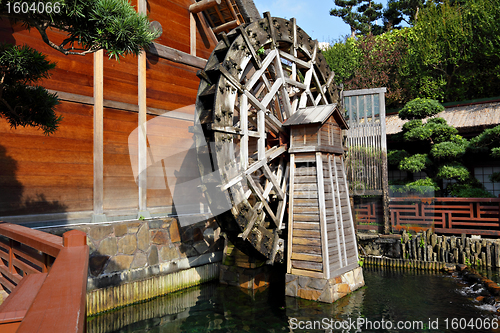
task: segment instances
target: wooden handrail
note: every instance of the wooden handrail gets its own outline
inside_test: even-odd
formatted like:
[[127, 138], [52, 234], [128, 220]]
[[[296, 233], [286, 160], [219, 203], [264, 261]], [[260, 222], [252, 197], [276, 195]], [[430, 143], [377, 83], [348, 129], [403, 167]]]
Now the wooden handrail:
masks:
[[[11, 294], [0, 307], [0, 332], [18, 332], [22, 333], [35, 332], [72, 332], [79, 333], [85, 331], [87, 270], [88, 266], [89, 251], [86, 241], [86, 233], [75, 230], [68, 231], [61, 237], [24, 227], [6, 223], [0, 223], [0, 235], [7, 237], [9, 246], [2, 242], [0, 247], [9, 247], [8, 268], [6, 273], [6, 265], [0, 268], [1, 277], [0, 282], [6, 288], [2, 281], [8, 281], [11, 285]], [[41, 264], [33, 253], [37, 253], [42, 251], [44, 258], [54, 257], [56, 261], [47, 260], [48, 265]], [[42, 265], [41, 270], [47, 271], [42, 273], [32, 268]], [[12, 282], [14, 277], [19, 280], [16, 287]], [[29, 248], [35, 249], [30, 252]]]

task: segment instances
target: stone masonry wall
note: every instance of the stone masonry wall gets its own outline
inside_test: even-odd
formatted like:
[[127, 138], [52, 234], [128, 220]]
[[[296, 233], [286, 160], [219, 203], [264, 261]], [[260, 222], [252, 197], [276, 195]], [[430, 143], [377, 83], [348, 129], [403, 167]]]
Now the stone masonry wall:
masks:
[[44, 231], [56, 234], [61, 234], [70, 229], [83, 230], [87, 235], [87, 241], [90, 250], [89, 267], [88, 292], [94, 289], [120, 285], [120, 284], [148, 278], [153, 275], [166, 274], [212, 262], [220, 261], [222, 257], [221, 251], [223, 246], [222, 239], [218, 238], [219, 228], [213, 219], [181, 228], [175, 218], [157, 218], [149, 220], [80, 225], [69, 227], [44, 229]]

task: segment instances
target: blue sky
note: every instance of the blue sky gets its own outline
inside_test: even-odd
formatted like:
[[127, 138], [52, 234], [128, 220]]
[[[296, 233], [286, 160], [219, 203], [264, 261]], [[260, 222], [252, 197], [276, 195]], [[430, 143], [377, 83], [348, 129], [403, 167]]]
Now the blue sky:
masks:
[[[334, 6], [333, 0], [253, 0], [261, 14], [269, 10], [272, 16], [281, 17], [288, 19], [295, 17], [299, 26], [314, 39], [316, 39], [320, 42], [330, 42], [346, 35], [350, 35], [350, 29], [348, 25], [343, 22], [340, 18], [328, 15], [330, 11]], [[379, 2], [386, 6], [387, 0], [380, 0]]]

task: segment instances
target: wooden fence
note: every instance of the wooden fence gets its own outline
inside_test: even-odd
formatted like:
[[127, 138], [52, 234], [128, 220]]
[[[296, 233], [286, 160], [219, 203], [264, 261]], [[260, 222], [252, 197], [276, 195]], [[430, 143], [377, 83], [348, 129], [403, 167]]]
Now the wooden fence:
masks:
[[[419, 231], [419, 230], [432, 229], [437, 233], [448, 234], [471, 234], [491, 236], [500, 236], [500, 199], [494, 198], [391, 198], [389, 205], [392, 229], [398, 231], [403, 229]], [[355, 205], [354, 214], [358, 230], [375, 230], [380, 231], [382, 227], [381, 212], [381, 202], [373, 201]]]
[[61, 237], [17, 225], [6, 223], [0, 223], [0, 286], [10, 294], [0, 306], [0, 332], [72, 332], [76, 333], [85, 332], [86, 298], [86, 289], [89, 251], [86, 241], [86, 236], [84, 232], [73, 230], [67, 232]]

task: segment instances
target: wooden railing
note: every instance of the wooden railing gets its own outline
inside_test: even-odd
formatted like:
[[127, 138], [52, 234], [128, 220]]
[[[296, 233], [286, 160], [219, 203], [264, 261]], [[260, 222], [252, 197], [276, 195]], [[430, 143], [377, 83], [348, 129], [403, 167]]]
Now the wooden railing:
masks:
[[383, 209], [382, 205], [381, 200], [372, 200], [374, 201], [365, 202], [354, 205], [354, 220], [356, 224], [356, 229], [361, 230], [374, 230], [378, 232], [383, 232]]
[[68, 231], [61, 237], [17, 225], [6, 223], [0, 223], [0, 286], [10, 294], [0, 306], [0, 332], [18, 332], [22, 333], [35, 332], [85, 332], [85, 317], [87, 273], [89, 252], [85, 233], [76, 230]]
[[416, 230], [422, 230], [432, 228], [436, 233], [459, 234], [475, 234], [495, 236], [500, 236], [500, 199], [494, 198], [421, 198], [414, 199], [410, 198], [391, 198], [390, 204], [391, 220], [393, 230], [409, 229]]

